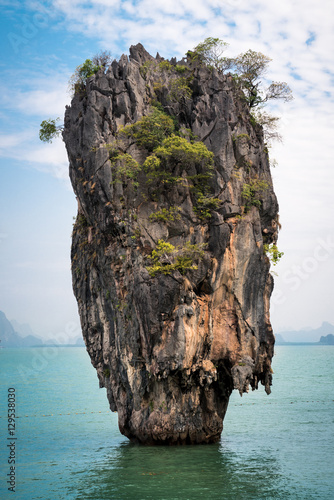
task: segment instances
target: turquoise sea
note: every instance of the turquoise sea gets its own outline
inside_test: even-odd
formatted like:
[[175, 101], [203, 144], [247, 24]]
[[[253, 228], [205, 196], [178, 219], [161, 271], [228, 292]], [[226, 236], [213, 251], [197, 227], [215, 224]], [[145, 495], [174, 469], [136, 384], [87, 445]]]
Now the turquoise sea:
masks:
[[[330, 346], [278, 346], [273, 363], [274, 383], [271, 396], [267, 396], [263, 389], [241, 396], [236, 392], [232, 394], [220, 442], [214, 445], [148, 448], [132, 444], [118, 432], [117, 414], [109, 412], [105, 389], [99, 389], [95, 371], [84, 348], [0, 349], [0, 499], [33, 500], [83, 499], [144, 500], [231, 499], [235, 500], [304, 499], [334, 499], [334, 348]], [[15, 441], [8, 434], [8, 388], [15, 391]], [[11, 451], [15, 461], [15, 492], [8, 491], [7, 475], [10, 471], [8, 461]]]

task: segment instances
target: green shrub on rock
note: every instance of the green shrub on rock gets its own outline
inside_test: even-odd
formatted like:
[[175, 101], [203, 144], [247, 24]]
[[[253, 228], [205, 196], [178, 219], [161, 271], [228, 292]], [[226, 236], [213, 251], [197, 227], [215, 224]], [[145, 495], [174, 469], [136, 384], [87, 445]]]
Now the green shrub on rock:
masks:
[[[202, 142], [190, 143], [187, 139], [173, 134], [162, 142], [162, 145], [154, 149], [153, 154], [147, 157], [143, 166], [147, 174], [148, 184], [170, 184], [181, 183], [190, 181], [193, 183], [202, 180], [202, 176], [207, 177], [212, 175], [214, 155], [207, 148]], [[199, 171], [203, 173], [188, 176], [185, 178], [177, 174], [177, 170], [179, 174], [184, 171], [189, 172]]]
[[253, 179], [248, 183], [243, 184], [242, 194], [241, 192], [242, 197], [245, 201], [245, 207], [246, 211], [250, 209], [251, 206], [255, 206], [259, 208], [261, 207], [262, 202], [260, 197], [263, 192], [268, 189], [269, 185], [266, 181], [261, 180], [257, 179]]
[[164, 222], [166, 223], [175, 221], [181, 219], [180, 210], [182, 210], [178, 207], [171, 207], [167, 209], [163, 208], [153, 213], [149, 216], [149, 219], [154, 222]]
[[142, 118], [135, 123], [124, 127], [120, 133], [132, 138], [133, 138], [139, 147], [147, 149], [148, 151], [152, 151], [161, 144], [163, 140], [174, 132], [174, 123], [172, 118], [158, 108], [154, 107], [148, 115]]
[[194, 207], [194, 211], [198, 216], [202, 220], [209, 219], [212, 215], [212, 211], [218, 210], [221, 205], [221, 200], [212, 196], [206, 196], [200, 192], [197, 197], [196, 204]]
[[137, 178], [138, 174], [141, 170], [141, 166], [131, 155], [124, 153], [119, 153], [118, 155], [113, 157], [112, 161], [113, 169], [115, 174], [115, 178], [114, 182], [122, 183], [123, 182], [132, 181], [134, 186], [138, 186]]
[[151, 277], [154, 277], [158, 274], [169, 275], [178, 270], [183, 276], [188, 270], [196, 270], [197, 268], [196, 262], [203, 258], [204, 254], [203, 245], [193, 245], [188, 242], [182, 247], [178, 246], [177, 247], [163, 240], [159, 240], [155, 248], [152, 252], [150, 258], [152, 262], [151, 266], [146, 267]]
[[275, 267], [284, 254], [284, 252], [280, 252], [276, 244], [264, 244], [263, 247], [264, 252], [268, 257], [273, 264]]

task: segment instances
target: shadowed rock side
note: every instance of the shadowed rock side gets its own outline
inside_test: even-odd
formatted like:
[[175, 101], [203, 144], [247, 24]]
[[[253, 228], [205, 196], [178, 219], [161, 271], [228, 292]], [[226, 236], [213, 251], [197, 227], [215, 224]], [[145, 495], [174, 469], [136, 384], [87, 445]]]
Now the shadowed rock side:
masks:
[[[276, 242], [278, 205], [273, 191], [268, 159], [261, 127], [251, 122], [247, 107], [231, 76], [220, 75], [206, 68], [187, 66], [183, 60], [176, 69], [176, 60], [164, 65], [159, 55], [153, 59], [140, 44], [130, 48], [130, 58], [123, 56], [106, 71], [101, 70], [87, 80], [86, 89], [76, 94], [66, 111], [64, 137], [70, 163], [70, 176], [79, 207], [73, 233], [72, 258], [73, 286], [79, 309], [85, 343], [100, 382], [106, 388], [111, 410], [118, 412], [120, 431], [133, 441], [149, 444], [209, 443], [217, 441], [220, 437], [231, 391], [236, 388], [241, 394], [261, 382], [269, 394], [274, 338], [269, 318], [269, 301], [273, 286], [269, 260], [263, 252], [263, 243]], [[176, 182], [148, 181], [147, 169], [136, 170], [136, 178], [120, 174], [115, 167], [115, 149], [120, 155], [129, 154], [141, 167], [151, 153], [132, 136], [122, 133], [122, 126], [135, 123], [151, 113], [154, 105], [173, 116], [177, 132], [185, 137], [196, 136], [214, 155], [214, 168], [209, 180], [210, 196], [220, 199], [208, 213], [201, 213], [196, 206], [194, 179], [201, 179], [202, 167], [176, 162], [172, 174], [178, 176]], [[150, 275], [147, 269], [152, 263], [151, 254], [161, 239], [180, 249], [188, 242], [204, 250], [188, 269]], [[242, 195], [243, 187], [259, 180], [267, 187], [257, 193], [259, 200], [248, 205]], [[158, 220], [151, 214], [177, 206], [177, 216]], [[185, 81], [191, 92], [173, 92]]]

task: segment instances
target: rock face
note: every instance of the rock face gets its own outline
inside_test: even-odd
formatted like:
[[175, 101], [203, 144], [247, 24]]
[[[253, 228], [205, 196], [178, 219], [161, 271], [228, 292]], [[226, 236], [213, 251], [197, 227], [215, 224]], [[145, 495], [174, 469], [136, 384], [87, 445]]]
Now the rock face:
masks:
[[[79, 207], [73, 232], [72, 257], [73, 286], [78, 305], [86, 348], [96, 369], [101, 386], [106, 387], [111, 410], [118, 412], [120, 431], [133, 441], [150, 444], [210, 443], [220, 439], [231, 390], [237, 389], [242, 393], [258, 387], [260, 381], [270, 393], [274, 338], [269, 317], [269, 301], [273, 286], [269, 262], [262, 245], [276, 242], [278, 205], [273, 191], [268, 159], [261, 127], [251, 121], [247, 105], [232, 78], [207, 68], [153, 58], [140, 44], [130, 48], [130, 57], [123, 56], [106, 71], [100, 69], [75, 96], [66, 111], [64, 137], [70, 163], [70, 176]], [[168, 157], [169, 178], [158, 169], [150, 172], [146, 160], [153, 154], [160, 157], [156, 146], [141, 143], [133, 128], [122, 130], [123, 126], [138, 123], [145, 116], [151, 116], [155, 109], [173, 117], [176, 133], [190, 144], [204, 145], [214, 156], [214, 168], [205, 170], [203, 161], [190, 160], [183, 150], [176, 158]], [[151, 251], [161, 249], [162, 241], [170, 245], [167, 250], [158, 252], [155, 260]], [[152, 272], [152, 263], [159, 266]], [[164, 131], [166, 138], [172, 133]]]

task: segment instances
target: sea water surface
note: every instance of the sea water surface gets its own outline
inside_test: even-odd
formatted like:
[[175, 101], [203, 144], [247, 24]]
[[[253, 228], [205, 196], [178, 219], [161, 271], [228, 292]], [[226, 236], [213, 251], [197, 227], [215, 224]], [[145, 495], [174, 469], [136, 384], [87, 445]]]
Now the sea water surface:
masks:
[[[334, 499], [334, 348], [330, 346], [277, 346], [273, 362], [274, 380], [271, 396], [267, 396], [262, 386], [260, 390], [241, 396], [235, 391], [232, 395], [224, 424], [221, 441], [213, 445], [175, 447], [144, 447], [132, 444], [119, 433], [116, 414], [109, 411], [105, 389], [99, 389], [97, 377], [84, 348], [0, 349], [0, 499], [33, 500], [83, 499], [144, 500], [231, 499], [235, 500], [290, 499]], [[16, 397], [15, 458], [15, 492], [8, 491], [7, 476], [9, 472], [8, 421], [7, 414], [8, 388], [14, 388]]]

